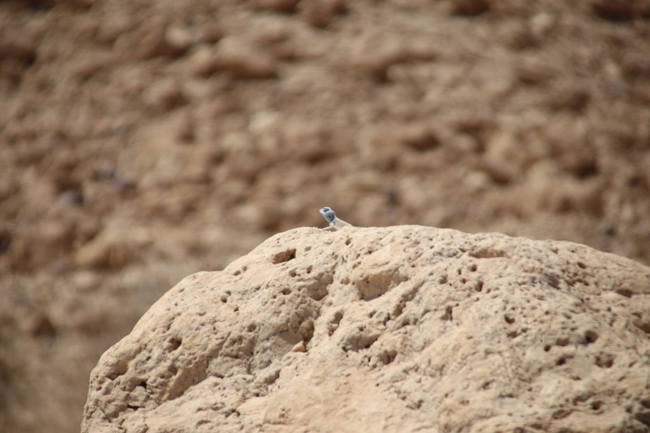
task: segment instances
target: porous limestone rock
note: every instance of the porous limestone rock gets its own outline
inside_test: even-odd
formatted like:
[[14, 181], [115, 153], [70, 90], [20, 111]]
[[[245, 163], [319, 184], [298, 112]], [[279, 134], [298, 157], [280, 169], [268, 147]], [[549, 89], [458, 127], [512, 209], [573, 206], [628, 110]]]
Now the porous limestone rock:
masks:
[[152, 306], [129, 335], [106, 352], [92, 372], [82, 432], [100, 432], [432, 432], [577, 432], [650, 431], [650, 269], [630, 260], [574, 243], [513, 238], [500, 234], [468, 234], [453, 230], [416, 226], [380, 228], [345, 228], [335, 233], [304, 227], [277, 234], [221, 271], [189, 275]]

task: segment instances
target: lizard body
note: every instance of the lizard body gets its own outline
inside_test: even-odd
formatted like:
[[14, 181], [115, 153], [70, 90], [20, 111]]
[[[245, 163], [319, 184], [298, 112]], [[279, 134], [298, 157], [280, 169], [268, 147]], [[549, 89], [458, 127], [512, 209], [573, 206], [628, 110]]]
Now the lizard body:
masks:
[[324, 207], [319, 210], [321, 214], [325, 219], [325, 220], [329, 222], [329, 226], [324, 228], [324, 230], [335, 231], [339, 230], [344, 227], [348, 226], [352, 227], [352, 225], [338, 218], [335, 213], [330, 207]]

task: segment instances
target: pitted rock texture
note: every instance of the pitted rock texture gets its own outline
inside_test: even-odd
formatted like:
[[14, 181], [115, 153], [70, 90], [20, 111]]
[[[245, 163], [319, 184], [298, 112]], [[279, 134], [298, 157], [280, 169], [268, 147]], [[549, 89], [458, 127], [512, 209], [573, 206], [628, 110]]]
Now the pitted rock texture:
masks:
[[92, 373], [82, 432], [381, 432], [494, 432], [498, 431], [557, 432], [650, 431], [650, 269], [630, 260], [574, 243], [513, 238], [500, 234], [468, 234], [454, 230], [415, 226], [380, 228], [346, 228], [334, 233], [311, 228], [294, 229], [274, 236], [220, 272], [191, 274], [168, 292], [140, 319], [131, 333], [105, 353]]

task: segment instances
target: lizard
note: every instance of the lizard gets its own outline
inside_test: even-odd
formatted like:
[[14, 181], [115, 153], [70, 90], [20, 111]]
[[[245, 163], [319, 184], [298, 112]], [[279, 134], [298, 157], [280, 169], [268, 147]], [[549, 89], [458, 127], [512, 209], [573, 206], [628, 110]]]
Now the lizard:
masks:
[[322, 229], [328, 231], [336, 231], [342, 228], [347, 226], [352, 227], [352, 225], [338, 218], [333, 210], [329, 207], [322, 207], [319, 211], [325, 220], [329, 222], [329, 226]]

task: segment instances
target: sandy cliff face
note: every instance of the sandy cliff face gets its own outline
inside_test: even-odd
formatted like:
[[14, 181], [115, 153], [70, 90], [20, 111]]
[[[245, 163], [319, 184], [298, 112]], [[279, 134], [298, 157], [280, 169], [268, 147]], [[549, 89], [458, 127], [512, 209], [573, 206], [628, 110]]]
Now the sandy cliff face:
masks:
[[198, 273], [185, 278], [149, 309], [129, 335], [106, 352], [92, 373], [82, 432], [306, 431], [334, 432], [571, 431], [578, 432], [649, 431], [650, 423], [650, 270], [636, 262], [574, 243], [513, 238], [500, 234], [468, 234], [458, 231], [417, 226], [398, 226], [385, 228], [346, 228], [333, 234], [313, 228], [296, 229], [275, 235], [222, 271]]

